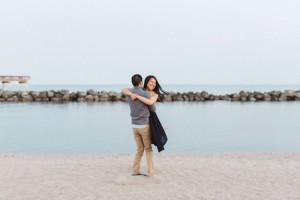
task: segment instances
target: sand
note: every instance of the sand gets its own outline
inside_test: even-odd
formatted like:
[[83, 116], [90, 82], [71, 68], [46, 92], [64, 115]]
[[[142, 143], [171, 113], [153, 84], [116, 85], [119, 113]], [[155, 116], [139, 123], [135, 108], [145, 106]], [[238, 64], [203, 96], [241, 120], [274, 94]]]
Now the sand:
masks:
[[[222, 199], [232, 200], [237, 199], [262, 199], [266, 200], [287, 199], [293, 199], [300, 200], [300, 153], [203, 153], [195, 154], [191, 153], [181, 154], [155, 154], [154, 160], [157, 171], [153, 177], [131, 176], [131, 169], [134, 155], [122, 154], [69, 155], [63, 154], [52, 155], [30, 154], [2, 154], [0, 156], [0, 199], [7, 200], [61, 200], [69, 200], [134, 199], [195, 199], [199, 200]], [[143, 158], [141, 172], [146, 172], [145, 158]]]

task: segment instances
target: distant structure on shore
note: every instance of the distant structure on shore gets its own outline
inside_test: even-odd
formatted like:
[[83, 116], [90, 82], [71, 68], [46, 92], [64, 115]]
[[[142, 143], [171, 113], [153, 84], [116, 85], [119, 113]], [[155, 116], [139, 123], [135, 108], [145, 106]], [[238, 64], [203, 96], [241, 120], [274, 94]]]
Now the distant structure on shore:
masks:
[[19, 82], [17, 83], [25, 85], [27, 91], [29, 90], [28, 85], [28, 81], [30, 80], [30, 76], [0, 76], [0, 80], [2, 83], [2, 91], [6, 90], [5, 89], [5, 84], [10, 84], [10, 92], [12, 89], [12, 87], [11, 83], [14, 82]]

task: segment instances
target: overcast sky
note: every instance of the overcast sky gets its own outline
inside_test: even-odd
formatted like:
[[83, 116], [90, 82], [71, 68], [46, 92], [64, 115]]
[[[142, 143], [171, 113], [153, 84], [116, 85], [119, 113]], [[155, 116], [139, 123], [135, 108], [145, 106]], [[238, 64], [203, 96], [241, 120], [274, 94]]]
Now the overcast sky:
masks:
[[123, 84], [130, 83], [130, 77], [137, 72], [144, 76], [151, 74], [156, 75], [161, 84], [300, 84], [300, 0], [294, 0], [154, 0], [22, 0], [0, 0], [0, 75], [31, 75], [31, 83], [40, 84]]

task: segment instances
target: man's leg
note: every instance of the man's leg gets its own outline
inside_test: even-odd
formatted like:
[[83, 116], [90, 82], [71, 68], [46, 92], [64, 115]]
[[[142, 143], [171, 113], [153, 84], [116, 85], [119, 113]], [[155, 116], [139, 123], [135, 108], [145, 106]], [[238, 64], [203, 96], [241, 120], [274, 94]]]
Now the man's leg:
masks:
[[146, 152], [146, 156], [148, 168], [148, 172], [149, 174], [153, 174], [155, 170], [154, 168], [153, 159], [153, 153], [151, 143], [151, 137], [150, 126], [148, 125], [144, 128], [139, 130], [142, 136], [144, 145], [144, 148]]
[[138, 131], [138, 129], [134, 128], [133, 127], [133, 132], [135, 141], [137, 148], [137, 150], [134, 162], [133, 169], [133, 174], [138, 174], [140, 169], [140, 165], [141, 159], [143, 155], [144, 149], [143, 141], [142, 137]]

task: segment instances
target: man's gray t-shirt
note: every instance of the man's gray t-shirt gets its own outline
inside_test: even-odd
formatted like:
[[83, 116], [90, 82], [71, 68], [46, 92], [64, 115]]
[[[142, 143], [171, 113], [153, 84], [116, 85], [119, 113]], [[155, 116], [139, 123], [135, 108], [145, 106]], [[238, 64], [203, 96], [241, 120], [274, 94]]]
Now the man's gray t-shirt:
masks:
[[[128, 96], [127, 95], [127, 100], [129, 103], [130, 108], [131, 112], [130, 114], [132, 119], [132, 124], [135, 125], [147, 125], [149, 122], [149, 118], [150, 114], [149, 109], [154, 112], [155, 112], [155, 108], [154, 104], [150, 106], [149, 106], [145, 104], [139, 100], [133, 100]], [[143, 88], [139, 86], [135, 86], [131, 91], [132, 93], [137, 94], [143, 97], [150, 99], [151, 96], [150, 93], [142, 89]]]

